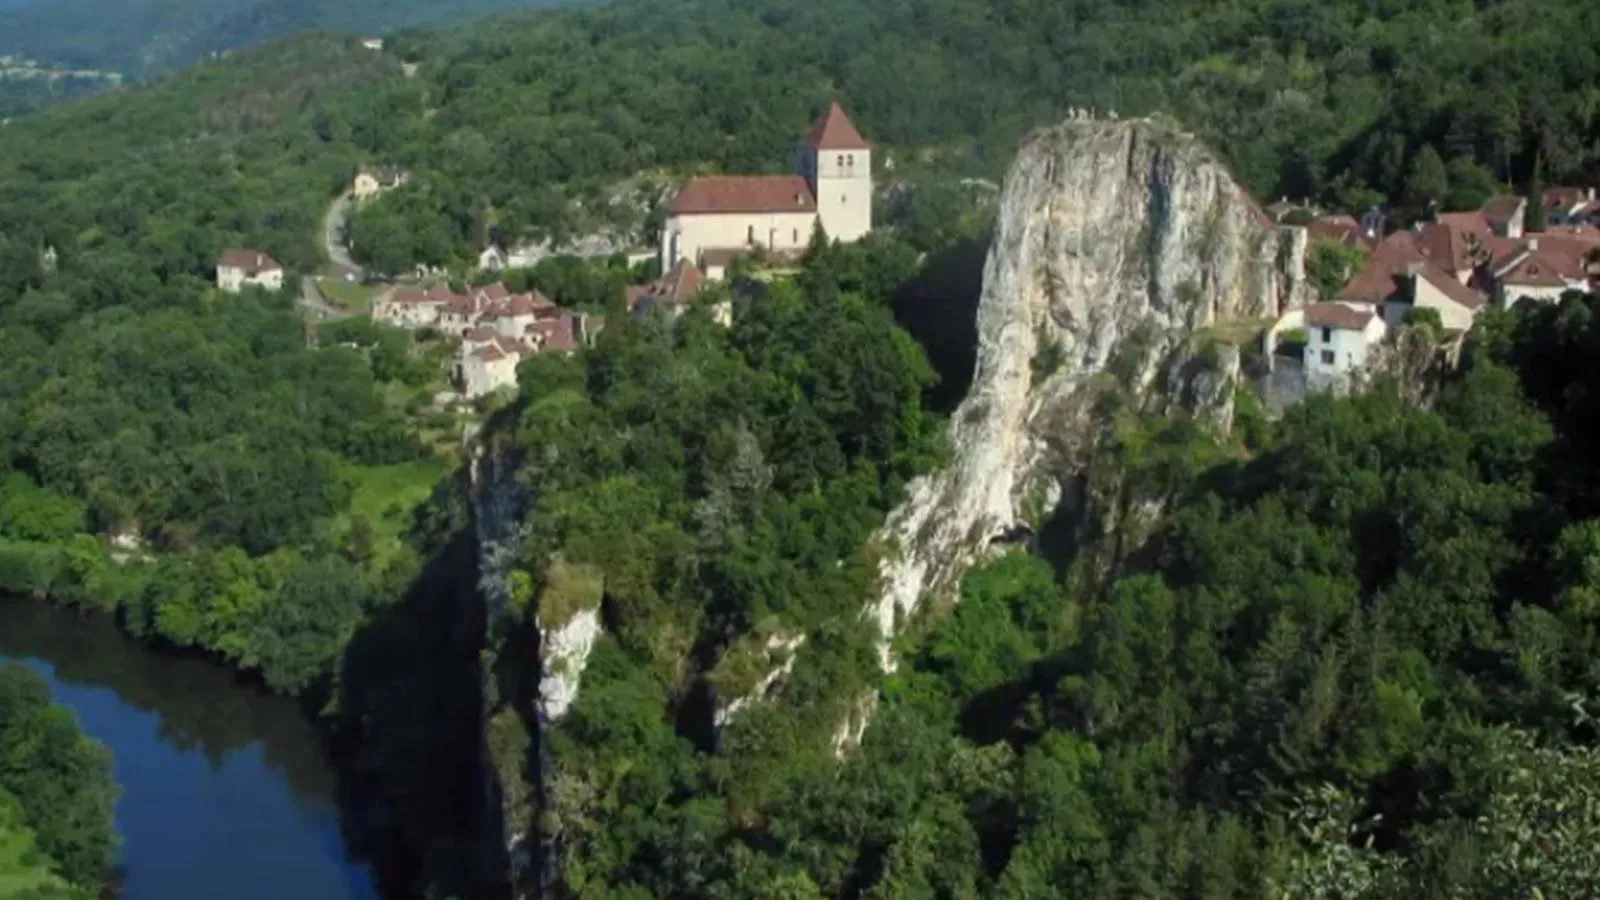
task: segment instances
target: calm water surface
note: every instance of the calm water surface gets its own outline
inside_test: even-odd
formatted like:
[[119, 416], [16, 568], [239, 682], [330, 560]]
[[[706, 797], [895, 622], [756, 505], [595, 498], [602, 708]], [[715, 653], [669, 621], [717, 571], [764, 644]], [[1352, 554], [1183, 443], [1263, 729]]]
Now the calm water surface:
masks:
[[224, 897], [236, 900], [376, 900], [378, 894], [370, 868], [350, 858], [342, 833], [335, 775], [318, 734], [293, 702], [240, 683], [229, 670], [209, 662], [157, 654], [124, 635], [105, 617], [85, 617], [43, 604], [0, 598], [0, 657], [22, 661], [49, 679], [56, 699], [75, 710], [85, 730], [111, 748], [122, 793], [117, 812], [125, 874], [124, 900], [195, 900]]

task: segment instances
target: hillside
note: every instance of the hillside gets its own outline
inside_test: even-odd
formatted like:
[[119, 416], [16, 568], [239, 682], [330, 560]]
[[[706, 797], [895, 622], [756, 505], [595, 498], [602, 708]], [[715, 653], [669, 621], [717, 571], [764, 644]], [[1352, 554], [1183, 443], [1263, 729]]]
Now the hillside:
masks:
[[505, 10], [564, 5], [567, 0], [412, 0], [337, 2], [326, 0], [41, 0], [0, 0], [0, 8], [8, 11], [7, 27], [0, 37], [0, 54], [19, 52], [61, 67], [105, 69], [137, 78], [180, 67], [220, 52], [231, 51], [309, 30], [330, 30], [363, 35], [383, 35], [396, 29], [449, 20], [458, 20]]
[[[1592, 771], [1597, 527], [1588, 404], [1596, 301], [1485, 317], [1480, 346], [1434, 412], [1408, 408], [1390, 393], [1309, 404], [1277, 425], [1241, 413], [1236, 435], [1130, 403], [1136, 366], [1065, 325], [1007, 363], [1020, 390], [1080, 368], [1095, 379], [1070, 399], [1094, 404], [1097, 458], [1169, 500], [1144, 552], [1083, 578], [1071, 564], [1082, 547], [1056, 532], [1012, 536], [1025, 549], [945, 584], [963, 603], [898, 623], [900, 671], [886, 679], [867, 608], [889, 543], [872, 539], [908, 488], [952, 456], [926, 356], [906, 329], [919, 311], [945, 336], [963, 333], [972, 311], [918, 308], [953, 256], [983, 257], [990, 223], [951, 182], [1008, 172], [1026, 135], [1077, 108], [1169, 114], [1197, 136], [1209, 185], [1229, 188], [1220, 228], [1253, 218], [1226, 175], [1255, 196], [1310, 195], [1343, 210], [1388, 202], [1401, 222], [1515, 183], [1583, 179], [1597, 163], [1599, 52], [1571, 35], [1600, 33], [1600, 8], [1588, 0], [1336, 0], [998, 0], [629, 0], [395, 34], [381, 55], [321, 33], [276, 41], [0, 127], [0, 588], [114, 611], [132, 632], [215, 653], [349, 724], [396, 806], [372, 818], [405, 833], [406, 857], [449, 869], [479, 835], [477, 770], [440, 750], [477, 752], [478, 733], [437, 723], [486, 710], [511, 833], [551, 849], [538, 876], [585, 897], [1235, 895], [1313, 880], [1330, 857], [1408, 897], [1460, 883], [1467, 897], [1515, 894], [1529, 882], [1487, 876], [1551, 781], [1506, 784], [1513, 773]], [[431, 406], [439, 387], [411, 335], [374, 328], [362, 339], [312, 341], [290, 295], [219, 296], [207, 283], [223, 248], [268, 251], [297, 276], [321, 266], [321, 215], [360, 164], [395, 163], [414, 176], [354, 218], [356, 245], [395, 271], [423, 261], [464, 273], [485, 240], [642, 224], [605, 201], [619, 181], [673, 183], [687, 171], [773, 171], [789, 166], [795, 135], [830, 96], [845, 104], [902, 192], [871, 242], [810, 255], [797, 278], [754, 291], [731, 330], [693, 312], [677, 326], [623, 315], [618, 281], [602, 281], [611, 322], [594, 349], [525, 364], [521, 391], [485, 432], [503, 482], [535, 490], [502, 524], [503, 614], [490, 647], [469, 646], [473, 498], [449, 439], [462, 424]], [[1063, 306], [1124, 320], [1095, 284], [1143, 285], [1162, 206], [1120, 202], [1066, 222], [1117, 264], [1085, 273]], [[562, 723], [541, 721], [543, 652], [588, 659]], [[1215, 290], [1228, 284], [1195, 245], [1178, 268]], [[1594, 893], [1576, 864], [1550, 877], [1548, 897]], [[461, 815], [443, 826], [423, 801], [445, 777]], [[1024, 212], [1002, 210], [1002, 234], [1032, 233]], [[149, 557], [131, 566], [110, 535]], [[1060, 172], [1083, 162], [1063, 139]], [[1579, 830], [1561, 852], [1597, 845]], [[485, 703], [479, 659], [496, 675]]]

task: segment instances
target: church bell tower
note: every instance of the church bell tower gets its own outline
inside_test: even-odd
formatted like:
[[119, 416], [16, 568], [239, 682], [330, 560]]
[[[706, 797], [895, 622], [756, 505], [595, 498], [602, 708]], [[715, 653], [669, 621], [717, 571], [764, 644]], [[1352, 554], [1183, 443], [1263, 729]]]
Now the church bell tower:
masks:
[[819, 219], [829, 238], [843, 242], [854, 242], [869, 232], [872, 226], [873, 185], [871, 160], [873, 145], [862, 136], [837, 102], [831, 102], [827, 110], [810, 128], [799, 148], [799, 169], [809, 185], [816, 200]]

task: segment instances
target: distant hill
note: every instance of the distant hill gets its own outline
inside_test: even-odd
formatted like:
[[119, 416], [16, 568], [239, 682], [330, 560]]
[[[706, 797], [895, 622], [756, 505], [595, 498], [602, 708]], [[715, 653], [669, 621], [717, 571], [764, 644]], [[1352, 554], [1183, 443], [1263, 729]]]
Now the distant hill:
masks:
[[217, 52], [232, 50], [307, 30], [333, 30], [375, 34], [427, 23], [468, 18], [500, 11], [565, 5], [571, 0], [0, 0], [0, 9], [7, 10], [7, 25], [0, 33], [0, 54], [19, 53], [60, 66], [114, 70], [136, 78], [185, 65]]

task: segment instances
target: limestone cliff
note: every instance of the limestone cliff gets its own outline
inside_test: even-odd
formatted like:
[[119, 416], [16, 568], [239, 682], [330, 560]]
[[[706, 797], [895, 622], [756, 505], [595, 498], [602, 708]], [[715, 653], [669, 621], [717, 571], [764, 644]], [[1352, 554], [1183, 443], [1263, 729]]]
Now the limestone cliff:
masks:
[[1200, 347], [1204, 330], [1236, 321], [1268, 319], [1307, 300], [1303, 268], [1307, 237], [1301, 228], [1274, 228], [1221, 164], [1199, 141], [1160, 120], [1074, 121], [1036, 134], [1025, 144], [1005, 180], [978, 313], [979, 348], [973, 385], [951, 423], [952, 461], [946, 469], [918, 480], [887, 523], [880, 598], [869, 610], [882, 632], [884, 666], [893, 668], [886, 641], [926, 598], [949, 594], [967, 569], [996, 542], [1012, 541], [1037, 527], [1038, 510], [1081, 502], [1095, 445], [1108, 425], [1108, 406], [1188, 407], [1224, 429], [1229, 425], [1238, 354]]

